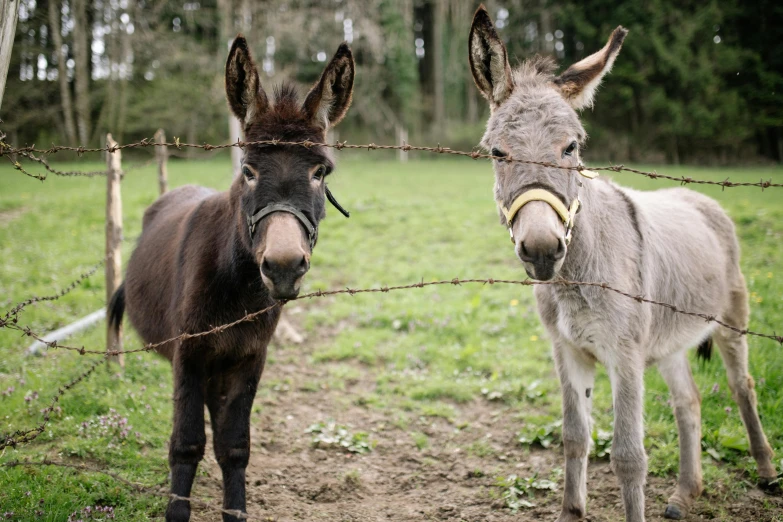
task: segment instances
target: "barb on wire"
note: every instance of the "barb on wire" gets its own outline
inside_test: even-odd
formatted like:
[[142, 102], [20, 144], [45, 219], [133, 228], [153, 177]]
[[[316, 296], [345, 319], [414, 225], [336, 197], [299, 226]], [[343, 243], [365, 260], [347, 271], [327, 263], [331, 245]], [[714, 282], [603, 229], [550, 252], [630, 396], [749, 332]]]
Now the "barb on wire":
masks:
[[19, 162], [14, 160], [9, 156], [5, 156], [14, 168], [16, 170], [21, 172], [29, 177], [36, 179], [40, 181], [43, 181], [47, 179], [45, 175], [44, 176], [30, 173], [25, 169], [22, 166]]
[[[581, 171], [589, 169], [585, 166], [565, 166], [547, 162], [520, 159], [509, 156], [498, 157], [475, 150], [470, 152], [455, 150], [439, 145], [435, 147], [415, 146], [406, 143], [401, 145], [378, 145], [373, 143], [356, 145], [338, 141], [331, 143], [308, 141], [261, 140], [244, 142], [240, 141], [219, 145], [182, 143], [176, 136], [175, 141], [167, 143], [156, 143], [154, 139], [146, 138], [134, 143], [96, 148], [76, 147], [54, 145], [46, 150], [33, 147], [13, 147], [3, 144], [3, 153], [11, 154], [36, 153], [49, 155], [61, 151], [72, 151], [81, 154], [95, 152], [110, 152], [130, 148], [164, 146], [178, 149], [187, 148], [197, 148], [211, 151], [233, 147], [264, 146], [301, 146], [306, 148], [327, 147], [336, 149], [387, 150], [416, 151], [469, 157], [473, 159], [489, 159], [507, 162], [538, 165], [549, 168]], [[783, 183], [773, 183], [771, 179], [757, 182], [733, 182], [728, 179], [721, 181], [698, 179], [687, 176], [672, 176], [630, 168], [623, 165], [592, 167], [588, 170], [597, 171], [627, 172], [653, 179], [664, 179], [677, 182], [683, 185], [691, 184], [714, 185], [724, 188], [741, 187], [758, 187], [762, 189], [783, 187]]]
[[16, 323], [18, 314], [27, 306], [34, 303], [45, 301], [54, 301], [64, 296], [79, 286], [85, 280], [95, 274], [100, 267], [104, 265], [109, 256], [106, 256], [79, 276], [78, 278], [62, 289], [54, 294], [47, 296], [33, 296], [19, 303], [5, 313], [5, 314], [0, 320], [0, 328], [5, 327], [12, 323]]
[[7, 447], [15, 447], [20, 444], [30, 442], [37, 438], [45, 429], [50, 419], [51, 414], [54, 410], [61, 397], [80, 382], [90, 376], [104, 361], [98, 360], [92, 364], [83, 372], [64, 385], [59, 388], [57, 392], [52, 398], [49, 406], [42, 411], [43, 419], [41, 423], [33, 428], [25, 430], [18, 430], [11, 434], [4, 436], [0, 440], [0, 451]]
[[[49, 172], [58, 176], [67, 177], [86, 177], [107, 176], [107, 170], [91, 171], [63, 171], [55, 169], [44, 159], [37, 157], [31, 152], [26, 152], [20, 151], [18, 154], [30, 160], [40, 164]], [[45, 180], [47, 176], [32, 176], [38, 179]]]
[[191, 497], [184, 497], [163, 491], [161, 489], [168, 481], [152, 486], [149, 486], [131, 481], [114, 472], [110, 471], [94, 466], [57, 461], [46, 458], [40, 461], [20, 460], [12, 460], [1, 465], [8, 468], [21, 467], [32, 467], [43, 466], [60, 467], [83, 472], [99, 473], [112, 478], [139, 492], [161, 497], [187, 501], [205, 508], [217, 513], [223, 513], [228, 514], [243, 520], [250, 520], [249, 515], [238, 510], [227, 509], [215, 506], [203, 500]]
[[[544, 285], [549, 286], [575, 286], [599, 288], [616, 293], [640, 303], [646, 303], [666, 308], [674, 313], [703, 319], [707, 322], [718, 324], [741, 335], [750, 335], [773, 340], [783, 345], [783, 336], [758, 332], [736, 326], [719, 319], [714, 315], [680, 309], [669, 303], [654, 300], [620, 290], [602, 282], [588, 282], [560, 279], [551, 281], [490, 279], [455, 279], [427, 282], [421, 281], [413, 284], [359, 289], [348, 288], [328, 291], [318, 290], [298, 297], [289, 301], [344, 294], [354, 295], [364, 293], [382, 293], [441, 285], [484, 284], [494, 285], [499, 284], [526, 286]], [[237, 320], [208, 330], [196, 333], [184, 333], [157, 343], [148, 344], [141, 348], [132, 350], [89, 350], [84, 347], [62, 345], [55, 341], [47, 341], [28, 327], [15, 324], [9, 326], [37, 340], [51, 348], [56, 348], [77, 352], [81, 355], [99, 355], [105, 357], [151, 351], [169, 343], [211, 335], [220, 333], [239, 324], [251, 321], [288, 301], [282, 301], [259, 311], [248, 314]]]

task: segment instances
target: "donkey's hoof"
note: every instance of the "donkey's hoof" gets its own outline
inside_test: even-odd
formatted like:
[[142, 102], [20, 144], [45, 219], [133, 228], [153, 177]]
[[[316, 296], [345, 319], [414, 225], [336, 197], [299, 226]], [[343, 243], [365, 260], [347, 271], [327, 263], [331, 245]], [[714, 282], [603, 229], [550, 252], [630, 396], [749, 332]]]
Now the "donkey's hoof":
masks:
[[680, 509], [680, 508], [672, 504], [668, 504], [666, 508], [664, 514], [664, 518], [668, 519], [679, 520], [684, 519], [685, 515]]
[[779, 496], [783, 494], [783, 489], [781, 486], [781, 477], [777, 477], [775, 478], [760, 478], [758, 484], [759, 488], [767, 494], [775, 496]]

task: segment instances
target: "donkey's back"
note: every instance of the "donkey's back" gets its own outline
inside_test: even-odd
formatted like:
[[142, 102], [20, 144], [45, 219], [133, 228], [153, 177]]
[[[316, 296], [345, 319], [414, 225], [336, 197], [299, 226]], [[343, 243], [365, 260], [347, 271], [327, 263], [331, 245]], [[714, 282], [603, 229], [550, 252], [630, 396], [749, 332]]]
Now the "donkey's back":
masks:
[[[181, 280], [186, 267], [182, 257], [185, 238], [194, 227], [203, 204], [220, 196], [213, 190], [189, 184], [162, 195], [145, 211], [141, 235], [129, 262], [124, 287], [124, 297], [129, 319], [144, 341], [148, 343], [160, 342], [180, 333], [178, 301], [182, 290]], [[174, 345], [170, 343], [158, 351], [167, 358], [172, 359]]]
[[[680, 309], [694, 311], [726, 320], [730, 318], [744, 326], [746, 319], [737, 313], [737, 302], [732, 297], [746, 292], [739, 264], [739, 248], [732, 221], [716, 201], [700, 193], [684, 188], [664, 189], [644, 192], [618, 187], [633, 203], [641, 239], [641, 248], [639, 252], [640, 277], [643, 293], [657, 301], [669, 303]], [[646, 347], [648, 362], [657, 361], [687, 347], [699, 345], [714, 332], [715, 325], [696, 318], [672, 313], [668, 308], [652, 307]]]

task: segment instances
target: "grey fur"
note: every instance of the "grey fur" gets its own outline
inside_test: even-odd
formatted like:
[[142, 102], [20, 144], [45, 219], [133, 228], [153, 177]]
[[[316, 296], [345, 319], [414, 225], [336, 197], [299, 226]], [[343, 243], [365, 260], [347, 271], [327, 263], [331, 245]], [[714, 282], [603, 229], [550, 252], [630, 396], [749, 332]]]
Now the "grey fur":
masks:
[[[700, 397], [687, 361], [686, 350], [713, 335], [723, 357], [734, 399], [738, 403], [762, 481], [776, 476], [772, 455], [758, 417], [752, 377], [748, 374], [746, 338], [722, 327], [716, 329], [702, 321], [593, 287], [539, 285], [534, 290], [540, 316], [551, 338], [562, 391], [564, 422], [565, 490], [560, 522], [581, 520], [585, 516], [587, 460], [591, 438], [590, 399], [596, 361], [606, 365], [612, 384], [615, 424], [611, 459], [622, 490], [626, 521], [644, 521], [644, 488], [647, 471], [643, 418], [644, 370], [656, 364], [670, 388], [680, 439], [680, 479], [666, 511], [669, 516], [684, 516], [702, 490], [700, 414]], [[748, 322], [747, 290], [739, 265], [740, 252], [732, 221], [714, 200], [682, 187], [644, 192], [624, 188], [602, 178], [587, 180], [574, 171], [495, 161], [495, 199], [507, 205], [528, 188], [547, 187], [567, 204], [578, 195], [582, 203], [567, 251], [561, 259], [550, 255], [563, 231], [562, 223], [546, 203], [533, 201], [521, 209], [511, 226], [519, 258], [534, 257], [541, 248], [541, 263], [523, 263], [530, 276], [545, 273], [550, 278], [604, 282], [630, 293], [669, 303], [680, 309], [708, 313], [742, 329]], [[570, 100], [584, 98], [579, 88], [594, 90], [619, 50], [624, 32], [617, 43], [619, 27], [603, 50], [571, 67], [569, 79], [580, 77], [578, 68], [603, 63], [606, 68], [588, 78], [584, 86], [571, 81], [567, 94], [561, 90], [550, 66], [540, 59], [526, 62], [512, 73], [513, 88], [507, 98], [493, 108], [481, 145], [521, 159], [577, 165], [579, 154], [563, 155], [572, 139], [581, 145], [587, 137]], [[475, 61], [474, 76], [492, 74]], [[615, 56], [598, 56], [611, 51]], [[493, 85], [504, 79], [492, 78]]]

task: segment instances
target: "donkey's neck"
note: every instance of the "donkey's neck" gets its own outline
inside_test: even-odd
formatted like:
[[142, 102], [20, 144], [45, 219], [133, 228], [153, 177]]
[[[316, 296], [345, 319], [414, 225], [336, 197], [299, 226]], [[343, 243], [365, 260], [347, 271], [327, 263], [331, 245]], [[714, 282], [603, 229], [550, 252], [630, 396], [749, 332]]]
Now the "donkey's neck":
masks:
[[237, 201], [228, 197], [225, 202], [228, 207], [228, 211], [222, 214], [223, 218], [212, 225], [220, 228], [219, 241], [220, 247], [216, 248], [217, 254], [215, 261], [216, 275], [217, 279], [214, 284], [222, 286], [222, 292], [233, 292], [241, 303], [249, 301], [264, 303], [271, 300], [267, 289], [261, 280], [260, 270], [252, 253], [240, 236], [241, 232], [238, 223], [245, 221], [236, 215], [242, 210]]
[[[561, 277], [571, 280], [590, 281], [601, 277], [611, 263], [611, 257], [617, 254], [602, 240], [611, 229], [611, 209], [606, 200], [604, 192], [609, 188], [604, 182], [597, 180], [582, 180], [582, 185], [579, 196], [581, 201], [581, 206], [576, 218], [566, 258], [560, 272]], [[622, 216], [614, 216], [614, 219], [622, 219]]]

